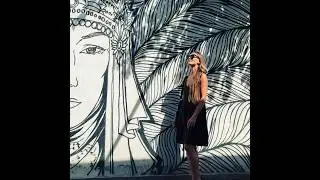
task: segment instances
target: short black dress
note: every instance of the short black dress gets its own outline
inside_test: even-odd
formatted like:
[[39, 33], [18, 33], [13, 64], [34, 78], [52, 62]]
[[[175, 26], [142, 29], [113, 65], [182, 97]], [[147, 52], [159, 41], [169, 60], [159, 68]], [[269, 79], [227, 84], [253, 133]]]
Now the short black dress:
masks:
[[184, 106], [183, 110], [184, 118], [177, 121], [175, 125], [176, 129], [176, 142], [180, 144], [186, 144], [198, 146], [207, 146], [208, 144], [208, 133], [207, 126], [206, 113], [206, 109], [205, 104], [198, 115], [195, 125], [191, 128], [187, 129], [187, 121], [193, 114], [196, 108], [197, 104], [193, 104], [192, 102], [188, 102], [188, 97], [189, 89], [187, 85], [186, 84], [187, 76], [184, 80], [182, 88], [182, 97]]

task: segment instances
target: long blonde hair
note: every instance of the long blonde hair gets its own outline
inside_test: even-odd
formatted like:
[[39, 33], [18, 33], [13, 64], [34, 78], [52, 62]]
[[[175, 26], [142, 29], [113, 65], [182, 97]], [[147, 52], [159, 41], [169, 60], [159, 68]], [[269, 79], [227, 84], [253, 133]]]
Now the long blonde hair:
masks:
[[201, 93], [200, 89], [201, 83], [200, 85], [201, 74], [203, 73], [207, 74], [207, 71], [205, 59], [203, 55], [198, 51], [191, 53], [191, 57], [193, 55], [199, 58], [200, 64], [199, 64], [197, 72], [192, 75], [188, 77], [187, 81], [187, 85], [189, 88], [188, 101], [193, 103], [196, 104], [201, 98]]

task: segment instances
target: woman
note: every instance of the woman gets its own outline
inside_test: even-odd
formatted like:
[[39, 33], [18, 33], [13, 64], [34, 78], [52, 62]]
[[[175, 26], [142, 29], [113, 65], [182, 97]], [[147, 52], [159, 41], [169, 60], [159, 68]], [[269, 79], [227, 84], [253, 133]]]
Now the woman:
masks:
[[106, 3], [96, 0], [80, 1], [71, 1], [70, 12], [70, 173], [72, 177], [78, 177], [112, 175], [133, 175], [142, 173], [148, 170], [156, 160], [156, 155], [145, 142], [145, 138], [138, 132], [140, 119], [152, 120], [137, 85], [136, 78], [130, 60], [131, 49], [130, 44], [130, 31], [126, 29], [129, 23], [123, 18], [116, 19], [116, 14], [121, 14], [113, 7], [120, 7], [122, 1], [117, 1], [119, 4]]
[[184, 119], [180, 119], [177, 125], [177, 138], [176, 136], [177, 143], [184, 145], [189, 163], [192, 176], [192, 180], [201, 180], [200, 175], [199, 162], [197, 150], [197, 146], [208, 146], [208, 134], [206, 118], [206, 114], [205, 103], [207, 98], [208, 86], [206, 64], [203, 55], [199, 52], [194, 52], [189, 56], [188, 60], [188, 64], [190, 68], [190, 73], [185, 79], [183, 83], [182, 95], [183, 101], [183, 109]]

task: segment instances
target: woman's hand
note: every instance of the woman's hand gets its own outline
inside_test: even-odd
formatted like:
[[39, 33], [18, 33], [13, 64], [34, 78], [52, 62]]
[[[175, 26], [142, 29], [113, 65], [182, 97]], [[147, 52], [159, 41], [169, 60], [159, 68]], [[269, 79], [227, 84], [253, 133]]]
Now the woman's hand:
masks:
[[189, 128], [194, 127], [194, 126], [196, 122], [196, 119], [193, 115], [187, 122], [187, 127]]

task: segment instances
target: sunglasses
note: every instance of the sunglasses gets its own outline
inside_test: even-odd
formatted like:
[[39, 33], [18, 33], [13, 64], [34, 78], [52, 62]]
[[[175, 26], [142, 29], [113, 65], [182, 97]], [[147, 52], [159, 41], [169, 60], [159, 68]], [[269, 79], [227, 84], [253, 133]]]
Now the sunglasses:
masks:
[[189, 59], [198, 58], [198, 56], [194, 54], [193, 54], [189, 56]]

